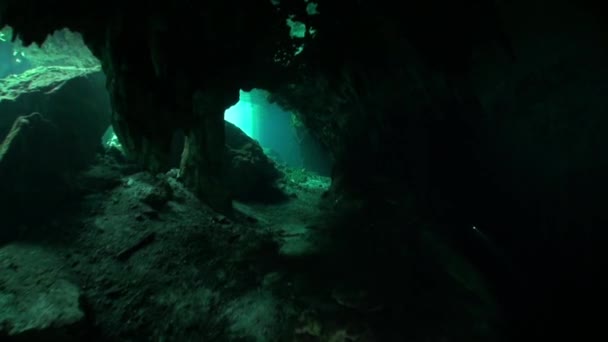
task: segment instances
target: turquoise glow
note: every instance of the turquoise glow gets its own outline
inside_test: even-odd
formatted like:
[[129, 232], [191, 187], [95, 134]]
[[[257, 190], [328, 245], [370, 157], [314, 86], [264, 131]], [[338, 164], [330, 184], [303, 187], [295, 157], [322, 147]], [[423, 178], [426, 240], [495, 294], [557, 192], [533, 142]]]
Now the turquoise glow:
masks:
[[240, 99], [238, 103], [226, 110], [224, 116], [225, 120], [232, 123], [241, 129], [249, 136], [255, 139], [257, 138], [256, 126], [256, 121], [254, 115], [255, 110], [254, 105], [251, 101], [251, 94], [240, 90]]

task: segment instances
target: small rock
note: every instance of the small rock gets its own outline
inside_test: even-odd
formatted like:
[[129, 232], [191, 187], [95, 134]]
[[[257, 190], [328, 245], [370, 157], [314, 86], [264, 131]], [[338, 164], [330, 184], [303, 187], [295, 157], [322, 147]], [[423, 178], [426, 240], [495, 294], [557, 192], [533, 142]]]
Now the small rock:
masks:
[[163, 208], [168, 201], [173, 197], [173, 190], [168, 182], [164, 179], [160, 179], [150, 187], [145, 189], [144, 195], [141, 199], [141, 201], [147, 204], [151, 207], [157, 210]]
[[219, 215], [213, 218], [213, 222], [216, 223], [224, 225], [228, 225], [232, 223], [228, 218], [222, 215]]
[[153, 210], [146, 210], [148, 211], [144, 211], [143, 215], [148, 218], [151, 219], [156, 220], [160, 219], [159, 213], [157, 211]]
[[172, 169], [167, 172], [166, 171], [166, 176], [170, 178], [177, 179], [181, 178], [180, 177], [180, 170], [178, 169]]
[[361, 289], [354, 289], [342, 287], [333, 289], [331, 296], [337, 303], [345, 307], [367, 313], [379, 311], [383, 309], [383, 305], [376, 296], [371, 295], [368, 291]]

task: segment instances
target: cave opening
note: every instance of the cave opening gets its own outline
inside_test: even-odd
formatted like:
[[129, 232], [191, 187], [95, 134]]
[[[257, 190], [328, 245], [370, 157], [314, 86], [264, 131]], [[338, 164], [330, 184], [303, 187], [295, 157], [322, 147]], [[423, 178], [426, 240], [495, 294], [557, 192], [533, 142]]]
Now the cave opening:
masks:
[[[110, 123], [111, 106], [109, 96], [105, 88], [106, 77], [102, 71], [100, 62], [85, 45], [81, 34], [65, 28], [51, 32], [41, 44], [25, 44], [8, 25], [0, 31], [0, 150], [0, 176], [3, 180], [0, 189], [4, 194], [1, 205], [7, 211], [3, 216], [5, 224], [27, 226], [41, 224], [64, 208], [61, 203], [68, 202], [75, 195], [71, 188], [80, 173], [94, 163], [102, 147], [101, 142]], [[2, 230], [0, 234], [0, 240], [18, 233], [14, 230]], [[27, 215], [28, 208], [36, 208], [36, 215]]]
[[266, 154], [278, 162], [283, 163], [292, 168], [303, 168], [323, 176], [330, 176], [331, 164], [329, 153], [311, 134], [309, 130], [301, 123], [296, 114], [288, 111], [269, 101], [269, 93], [260, 89], [254, 89], [250, 91], [240, 91], [239, 102], [225, 111], [225, 120], [234, 124], [250, 137], [259, 142]]
[[[2, 83], [0, 87], [0, 101], [10, 102], [14, 103], [14, 107], [7, 111], [0, 119], [0, 138], [4, 139], [8, 132], [16, 114], [27, 115], [33, 112], [38, 112], [47, 119], [65, 121], [70, 120], [67, 115], [61, 119], [55, 101], [47, 100], [57, 94], [71, 80], [79, 78], [88, 78], [90, 84], [84, 85], [80, 90], [86, 100], [100, 105], [98, 113], [91, 114], [84, 109], [80, 120], [90, 120], [89, 127], [96, 125], [101, 121], [108, 122], [110, 110], [107, 92], [104, 87], [105, 77], [101, 70], [101, 64], [85, 44], [80, 33], [65, 28], [56, 30], [47, 36], [42, 44], [33, 44], [25, 45], [21, 39], [15, 34], [10, 26], [6, 26], [0, 32], [0, 79]], [[35, 99], [24, 100], [19, 98], [20, 94], [28, 92], [34, 93], [38, 92]], [[75, 125], [61, 127], [68, 130], [81, 128]], [[99, 134], [98, 138], [105, 141], [107, 132]], [[73, 99], [66, 97], [60, 101], [72, 101]], [[103, 112], [103, 118], [94, 116]], [[74, 135], [73, 131], [65, 134]], [[82, 107], [87, 108], [87, 104]]]
[[[11, 25], [25, 46], [10, 45], [7, 31], [0, 31], [0, 138], [0, 230], [0, 340], [30, 340], [32, 329], [52, 339], [115, 341], [147, 336], [157, 340], [194, 341], [500, 341], [585, 339], [586, 335], [606, 334], [599, 311], [608, 303], [605, 277], [608, 216], [605, 206], [608, 137], [606, 24], [594, 2], [547, 1], [417, 0], [397, 5], [382, 1], [308, 0], [154, 1], [138, 8], [121, 1], [91, 1], [81, 4], [66, 1], [0, 0], [0, 26]], [[78, 35], [79, 47], [65, 48]], [[32, 42], [44, 45], [40, 54]], [[56, 28], [69, 27], [80, 35]]]

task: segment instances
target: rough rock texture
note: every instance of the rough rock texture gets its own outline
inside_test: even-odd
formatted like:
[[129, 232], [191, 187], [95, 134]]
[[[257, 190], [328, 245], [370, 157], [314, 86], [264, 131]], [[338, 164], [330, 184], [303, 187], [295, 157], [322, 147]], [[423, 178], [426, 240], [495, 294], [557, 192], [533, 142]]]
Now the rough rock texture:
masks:
[[[505, 292], [515, 319], [537, 326], [523, 328], [525, 338], [551, 339], [550, 335], [580, 339], [583, 333], [605, 332], [591, 318], [589, 302], [601, 310], [608, 302], [601, 274], [606, 265], [606, 215], [604, 195], [608, 189], [606, 178], [605, 91], [606, 23], [604, 5], [598, 1], [537, 0], [501, 1], [469, 0], [448, 2], [437, 0], [410, 1], [405, 5], [392, 1], [319, 1], [320, 16], [305, 16], [305, 1], [281, 1], [280, 11], [265, 0], [248, 1], [150, 2], [140, 8], [120, 1], [94, 1], [85, 3], [8, 0], [0, 1], [1, 24], [13, 25], [25, 42], [43, 41], [48, 33], [63, 26], [82, 32], [87, 43], [102, 61], [114, 109], [113, 120], [118, 133], [132, 155], [151, 170], [165, 170], [172, 133], [181, 128], [189, 138], [183, 169], [187, 185], [220, 209], [230, 206], [223, 179], [221, 111], [236, 101], [239, 88], [260, 87], [274, 92], [279, 103], [297, 112], [316, 137], [331, 149], [334, 158], [333, 187], [336, 203], [348, 197], [375, 203], [400, 203], [410, 199], [422, 213], [458, 231], [470, 230], [472, 223], [489, 232], [523, 272], [521, 277], [512, 277], [526, 290]], [[317, 35], [308, 34], [304, 51], [285, 68], [274, 62], [278, 52], [292, 51], [296, 43], [286, 39], [285, 20], [288, 13], [314, 27]], [[480, 257], [489, 270], [496, 266]], [[573, 292], [584, 297], [566, 300]], [[556, 299], [563, 310], [553, 311]], [[573, 314], [584, 318], [575, 325]]]
[[226, 140], [226, 165], [228, 165], [226, 177], [228, 188], [235, 199], [242, 200], [260, 200], [272, 201], [282, 198], [280, 191], [276, 188], [275, 183], [281, 176], [281, 172], [277, 168], [272, 160], [264, 154], [264, 152], [258, 142], [249, 137], [239, 128], [229, 122], [225, 122]]
[[[224, 110], [238, 102], [239, 89], [250, 89], [254, 86], [267, 86], [272, 79], [282, 75], [285, 68], [275, 62], [293, 54], [295, 48], [289, 39], [288, 28], [285, 24], [286, 14], [281, 14], [269, 1], [257, 0], [232, 3], [179, 1], [167, 7], [163, 2], [152, 2], [142, 7], [133, 7], [117, 1], [93, 3], [84, 7], [63, 2], [38, 6], [31, 6], [12, 1], [1, 2], [2, 24], [12, 25], [25, 44], [44, 41], [48, 31], [64, 27], [81, 32], [86, 43], [101, 61], [108, 80], [108, 88], [113, 104], [113, 125], [127, 152], [144, 166], [153, 171], [166, 171], [168, 167], [171, 138], [177, 129], [185, 132], [187, 151], [184, 155], [182, 170], [187, 185], [217, 209], [230, 211], [230, 201], [222, 178], [224, 138], [222, 131], [222, 117]], [[48, 14], [64, 7], [96, 14], [96, 20], [82, 19], [86, 16], [62, 17]], [[22, 31], [23, 17], [33, 15], [40, 20], [40, 27], [29, 26], [28, 33]], [[248, 63], [237, 63], [244, 59]]]
[[[286, 201], [268, 204], [234, 202], [237, 215], [233, 217], [218, 214], [199, 200], [178, 181], [176, 172], [157, 176], [125, 169], [108, 159], [100, 159], [99, 163], [82, 175], [83, 197], [71, 212], [59, 212], [48, 225], [46, 234], [30, 235], [29, 240], [49, 247], [63, 260], [55, 265], [59, 280], [66, 270], [72, 275], [71, 282], [80, 287], [95, 341], [344, 341], [358, 337], [360, 341], [444, 341], [444, 336], [459, 337], [452, 341], [497, 341], [495, 309], [485, 296], [486, 292], [478, 274], [467, 261], [425, 235], [434, 248], [412, 249], [415, 244], [397, 238], [404, 231], [403, 227], [394, 227], [386, 212], [361, 212], [339, 217], [316, 206], [320, 197], [330, 186], [330, 179], [298, 170], [286, 171], [283, 187], [295, 195]], [[385, 233], [371, 236], [367, 234], [371, 224], [378, 224], [378, 216], [387, 220], [373, 227]], [[408, 217], [409, 213], [403, 210], [393, 214]], [[22, 260], [38, 260], [35, 254]], [[337, 231], [333, 224], [342, 222]]]
[[[224, 156], [222, 162], [226, 167], [221, 177], [228, 194], [236, 200], [245, 201], [274, 201], [283, 199], [284, 195], [276, 188], [276, 182], [282, 175], [275, 162], [265, 152], [258, 142], [247, 135], [239, 128], [228, 121], [224, 121], [225, 146], [223, 150]], [[183, 153], [189, 153], [189, 147], [184, 150], [184, 134], [179, 134], [175, 136], [175, 142], [170, 160], [179, 160]], [[171, 167], [179, 167], [180, 165], [173, 162]]]
[[70, 277], [63, 269], [63, 262], [49, 250], [32, 245], [12, 244], [0, 247], [0, 338], [5, 341], [80, 341], [83, 336], [83, 330], [86, 326], [85, 314], [81, 306], [81, 293], [79, 288], [71, 281]]

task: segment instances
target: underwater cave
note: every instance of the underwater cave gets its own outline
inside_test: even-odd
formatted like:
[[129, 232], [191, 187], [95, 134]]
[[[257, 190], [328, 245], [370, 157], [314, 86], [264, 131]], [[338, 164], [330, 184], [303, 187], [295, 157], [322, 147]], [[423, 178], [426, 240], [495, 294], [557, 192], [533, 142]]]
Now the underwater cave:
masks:
[[412, 0], [408, 2], [323, 0], [261, 0], [144, 2], [0, 0], [0, 341], [317, 341], [321, 342], [380, 341], [443, 342], [606, 339], [602, 310], [608, 303], [606, 273], [608, 262], [608, 213], [605, 196], [608, 191], [608, 96], [608, 31], [605, 6], [595, 1]]

